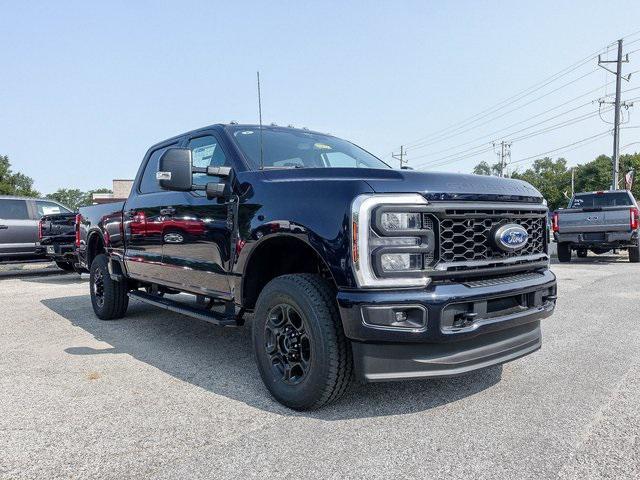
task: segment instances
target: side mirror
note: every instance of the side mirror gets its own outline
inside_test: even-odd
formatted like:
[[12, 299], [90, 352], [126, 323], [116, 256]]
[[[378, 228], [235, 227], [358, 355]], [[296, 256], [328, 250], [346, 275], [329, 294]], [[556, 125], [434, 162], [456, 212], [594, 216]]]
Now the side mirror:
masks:
[[[174, 191], [205, 191], [207, 198], [211, 199], [224, 196], [229, 194], [231, 179], [233, 172], [230, 167], [192, 167], [192, 153], [190, 149], [180, 148], [169, 148], [162, 155], [159, 160], [159, 166], [156, 174], [156, 178], [162, 188]], [[226, 182], [219, 183], [215, 182], [210, 182], [205, 185], [193, 185], [193, 173], [205, 174], [209, 176], [214, 176], [226, 179]]]
[[190, 191], [193, 189], [192, 182], [192, 157], [190, 149], [178, 148], [168, 148], [162, 155], [159, 160], [159, 166], [156, 178], [162, 188], [175, 191]]

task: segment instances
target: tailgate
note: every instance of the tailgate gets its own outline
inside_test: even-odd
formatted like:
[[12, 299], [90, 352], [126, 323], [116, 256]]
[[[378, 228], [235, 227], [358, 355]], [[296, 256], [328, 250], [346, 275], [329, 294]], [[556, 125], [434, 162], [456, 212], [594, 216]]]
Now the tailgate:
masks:
[[630, 231], [630, 207], [606, 207], [598, 209], [572, 209], [562, 210], [558, 212], [559, 233], [606, 232]]
[[75, 237], [75, 214], [72, 213], [66, 214], [46, 215], [41, 218], [42, 239], [54, 240], [52, 239], [61, 240]]

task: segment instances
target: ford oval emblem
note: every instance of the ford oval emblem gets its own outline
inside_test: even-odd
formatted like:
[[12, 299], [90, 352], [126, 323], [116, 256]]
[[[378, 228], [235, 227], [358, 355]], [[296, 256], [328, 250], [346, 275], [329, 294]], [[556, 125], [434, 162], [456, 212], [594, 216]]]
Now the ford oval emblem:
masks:
[[504, 251], [513, 251], [521, 249], [526, 245], [529, 235], [526, 229], [519, 225], [515, 224], [506, 224], [497, 229], [494, 237], [496, 246]]

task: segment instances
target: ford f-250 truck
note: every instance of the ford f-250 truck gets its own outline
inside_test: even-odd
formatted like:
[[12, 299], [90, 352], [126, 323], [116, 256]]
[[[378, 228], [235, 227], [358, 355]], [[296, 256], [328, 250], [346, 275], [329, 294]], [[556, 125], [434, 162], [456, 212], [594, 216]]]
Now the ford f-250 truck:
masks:
[[549, 268], [546, 231], [547, 209], [539, 192], [526, 182], [492, 177], [397, 170], [346, 140], [302, 129], [233, 124], [211, 126], [171, 138], [148, 149], [128, 199], [123, 203], [80, 208], [77, 250], [81, 265], [90, 270], [91, 301], [97, 317], [106, 320], [124, 317], [131, 298], [219, 325], [241, 326], [245, 313], [252, 312], [252, 340], [258, 368], [266, 387], [278, 401], [294, 409], [314, 409], [340, 397], [353, 377], [369, 382], [457, 375], [524, 356], [541, 348], [540, 320], [551, 315], [556, 303], [556, 280]]
[[630, 262], [636, 263], [640, 261], [640, 243], [638, 238], [639, 216], [638, 206], [631, 192], [624, 190], [602, 191], [578, 193], [573, 196], [567, 209], [561, 209], [553, 213], [552, 222], [552, 227], [554, 238], [557, 243], [558, 258], [560, 262], [570, 262], [573, 249], [577, 252], [578, 257], [583, 258], [587, 256], [589, 250], [597, 254], [602, 254], [614, 249], [627, 249]]

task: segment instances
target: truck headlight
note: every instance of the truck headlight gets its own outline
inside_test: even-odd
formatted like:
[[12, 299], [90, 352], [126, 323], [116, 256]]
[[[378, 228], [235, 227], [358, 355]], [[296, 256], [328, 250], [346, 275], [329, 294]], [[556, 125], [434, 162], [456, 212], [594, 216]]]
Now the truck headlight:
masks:
[[381, 267], [384, 272], [418, 271], [422, 269], [422, 254], [418, 253], [382, 253], [380, 259]]
[[435, 263], [435, 237], [432, 221], [427, 213], [427, 202], [421, 195], [415, 194], [367, 194], [355, 198], [352, 207], [352, 266], [359, 287], [425, 287], [430, 281], [428, 274], [429, 267]]
[[380, 216], [380, 227], [387, 231], [397, 231], [416, 230], [421, 228], [421, 214], [417, 212], [383, 212]]

